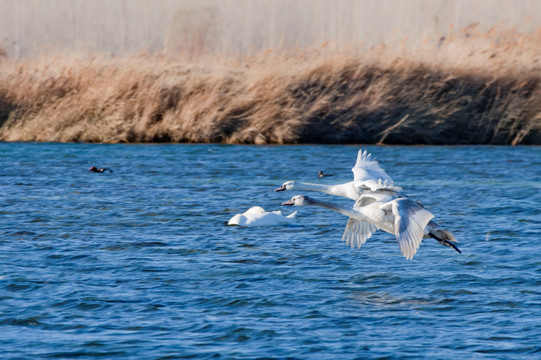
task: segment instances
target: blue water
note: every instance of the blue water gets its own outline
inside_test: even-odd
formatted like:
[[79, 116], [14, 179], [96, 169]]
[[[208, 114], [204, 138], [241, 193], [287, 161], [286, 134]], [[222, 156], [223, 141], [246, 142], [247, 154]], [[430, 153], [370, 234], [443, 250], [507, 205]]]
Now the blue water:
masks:
[[[243, 359], [263, 358], [322, 359], [408, 358], [449, 359], [541, 359], [541, 147], [368, 147], [388, 173], [411, 196], [420, 199], [436, 217], [436, 221], [455, 232], [463, 255], [426, 238], [412, 261], [403, 258], [392, 235], [378, 231], [361, 249], [349, 249], [340, 240], [347, 218], [322, 208], [300, 208], [294, 224], [271, 227], [247, 228], [226, 226], [229, 218], [255, 205], [274, 211], [295, 192], [273, 192], [285, 179], [330, 183], [350, 181], [358, 146], [271, 146], [35, 144], [0, 143], [0, 343], [2, 358], [96, 358], [141, 359], [212, 358]], [[86, 171], [91, 165], [113, 168], [113, 173], [96, 174]], [[331, 178], [317, 179], [317, 170], [335, 174]], [[329, 200], [329, 195], [311, 194]]]

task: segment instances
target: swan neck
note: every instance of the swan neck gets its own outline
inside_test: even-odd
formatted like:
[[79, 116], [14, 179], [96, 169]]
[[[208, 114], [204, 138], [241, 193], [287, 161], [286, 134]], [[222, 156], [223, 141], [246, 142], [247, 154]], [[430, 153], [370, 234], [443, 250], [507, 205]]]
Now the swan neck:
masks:
[[309, 205], [311, 205], [329, 209], [340, 213], [346, 216], [354, 218], [358, 220], [366, 221], [366, 218], [359, 212], [354, 210], [350, 207], [330, 202], [312, 199]]
[[347, 193], [347, 186], [349, 183], [345, 184], [333, 185], [319, 184], [299, 182], [296, 187], [296, 189], [306, 191], [316, 191], [325, 193], [331, 195], [346, 197], [350, 197]]
[[296, 187], [295, 185], [296, 190], [307, 191], [313, 191], [328, 192], [329, 190], [330, 185], [319, 184], [311, 183], [297, 182]]

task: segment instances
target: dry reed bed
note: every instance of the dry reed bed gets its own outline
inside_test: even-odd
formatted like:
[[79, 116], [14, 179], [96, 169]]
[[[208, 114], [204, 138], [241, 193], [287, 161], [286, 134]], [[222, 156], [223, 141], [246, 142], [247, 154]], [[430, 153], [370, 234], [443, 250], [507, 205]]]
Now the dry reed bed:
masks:
[[289, 51], [268, 51], [244, 58], [212, 55], [174, 60], [150, 56], [106, 58], [63, 55], [29, 59], [0, 61], [0, 141], [117, 142], [208, 142], [239, 143], [364, 143], [411, 144], [541, 144], [540, 34], [524, 35], [511, 31], [477, 32], [473, 29], [465, 29], [447, 37], [415, 46], [380, 47], [369, 49], [324, 45], [316, 49]]

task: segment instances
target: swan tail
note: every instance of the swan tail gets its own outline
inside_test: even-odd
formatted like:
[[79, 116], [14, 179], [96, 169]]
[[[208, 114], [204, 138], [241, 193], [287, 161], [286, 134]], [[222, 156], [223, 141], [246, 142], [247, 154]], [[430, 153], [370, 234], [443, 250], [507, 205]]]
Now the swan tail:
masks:
[[236, 214], [228, 221], [228, 225], [240, 225], [242, 218], [241, 214]]
[[286, 216], [286, 218], [290, 218], [290, 219], [295, 217], [296, 216], [298, 211], [295, 211], [290, 214]]
[[356, 245], [359, 249], [375, 231], [377, 231], [377, 227], [371, 223], [350, 218], [348, 221], [342, 237], [342, 241], [345, 241], [347, 246], [354, 248]]
[[446, 240], [455, 243], [459, 242], [458, 241], [454, 235], [448, 230], [444, 229], [438, 229], [434, 232], [437, 237], [443, 240]]
[[[441, 244], [445, 246], [453, 248], [453, 249], [459, 253], [463, 253], [462, 252], [456, 245], [456, 238], [447, 230], [438, 230], [436, 231], [437, 235], [431, 232], [430, 231], [428, 235], [436, 240]], [[443, 237], [438, 236], [441, 234]], [[453, 240], [450, 239], [452, 238]]]

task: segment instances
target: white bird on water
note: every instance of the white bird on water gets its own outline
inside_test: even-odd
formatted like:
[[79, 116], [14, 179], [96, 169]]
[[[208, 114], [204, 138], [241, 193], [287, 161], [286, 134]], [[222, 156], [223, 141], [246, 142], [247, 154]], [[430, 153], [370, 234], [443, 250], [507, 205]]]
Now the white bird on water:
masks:
[[[345, 208], [335, 204], [320, 201], [306, 197], [297, 198], [297, 205], [293, 199], [283, 204], [301, 206], [306, 204], [325, 207], [342, 213], [350, 217], [343, 238], [348, 245], [360, 247], [378, 228], [396, 235], [404, 256], [410, 259], [416, 251], [424, 237], [432, 237], [442, 244], [461, 252], [455, 244], [456, 239], [450, 231], [440, 228], [438, 224], [431, 220], [434, 216], [430, 213], [418, 202], [412, 200], [405, 195], [400, 187], [395, 186], [390, 176], [380, 167], [378, 162], [368, 152], [360, 150], [355, 165], [352, 169], [354, 176], [354, 181], [342, 184], [334, 185], [317, 184], [289, 181], [274, 191], [295, 190], [317, 191], [348, 198], [357, 201], [352, 208]], [[405, 229], [412, 224], [422, 225], [422, 232], [416, 231], [417, 236], [413, 237], [409, 236], [405, 237], [406, 233], [401, 234], [401, 229]], [[399, 224], [409, 224], [406, 227]], [[359, 211], [364, 217], [360, 218]], [[412, 231], [407, 233], [413, 235]], [[307, 203], [304, 199], [309, 199]], [[428, 219], [425, 224], [424, 219]]]
[[296, 211], [286, 216], [283, 216], [280, 210], [270, 212], [266, 212], [262, 207], [258, 206], [254, 206], [245, 212], [241, 214], [236, 214], [229, 220], [228, 225], [234, 225], [250, 227], [259, 226], [271, 226], [283, 224], [292, 223], [293, 219], [297, 213]]

